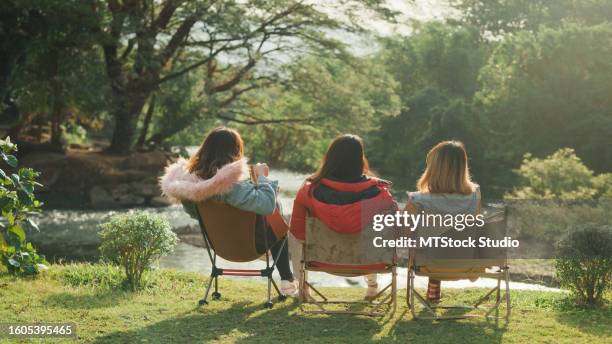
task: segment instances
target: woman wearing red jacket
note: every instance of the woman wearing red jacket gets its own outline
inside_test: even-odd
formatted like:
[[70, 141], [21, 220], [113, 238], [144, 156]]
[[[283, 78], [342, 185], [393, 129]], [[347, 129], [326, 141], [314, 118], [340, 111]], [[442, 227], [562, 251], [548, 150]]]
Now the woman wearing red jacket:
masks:
[[[368, 223], [362, 223], [362, 219], [371, 219], [374, 214], [398, 208], [389, 191], [390, 182], [375, 177], [369, 168], [361, 138], [355, 135], [345, 134], [336, 138], [330, 145], [318, 171], [307, 179], [298, 192], [293, 205], [290, 230], [295, 238], [302, 241], [305, 239], [305, 219], [307, 215], [316, 217], [332, 230], [341, 233], [359, 233]], [[368, 288], [366, 298], [370, 298], [376, 295], [378, 287], [375, 274], [367, 276]]]

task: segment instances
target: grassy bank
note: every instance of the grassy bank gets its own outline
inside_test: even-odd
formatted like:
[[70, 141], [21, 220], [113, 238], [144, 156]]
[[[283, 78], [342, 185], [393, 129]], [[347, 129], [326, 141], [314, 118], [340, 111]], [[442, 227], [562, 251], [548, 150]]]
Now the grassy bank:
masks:
[[[3, 322], [73, 322], [77, 324], [78, 342], [109, 343], [190, 343], [214, 341], [225, 342], [345, 342], [396, 341], [422, 343], [509, 343], [542, 342], [600, 343], [612, 341], [612, 310], [609, 305], [598, 309], [582, 309], [571, 307], [564, 294], [556, 293], [516, 291], [512, 293], [513, 303], [513, 316], [508, 324], [502, 321], [498, 324], [482, 319], [473, 319], [450, 322], [413, 321], [406, 311], [403, 289], [399, 299], [400, 309], [393, 315], [379, 319], [345, 316], [303, 315], [295, 302], [291, 300], [276, 304], [272, 310], [263, 310], [264, 285], [246, 280], [221, 280], [223, 298], [203, 308], [197, 308], [197, 301], [201, 296], [206, 278], [198, 274], [163, 271], [154, 272], [147, 278], [147, 288], [135, 294], [120, 290], [121, 273], [116, 268], [100, 265], [78, 265], [73, 266], [54, 266], [41, 277], [34, 279], [19, 279], [4, 275], [0, 276], [0, 317]], [[356, 297], [360, 297], [364, 291], [356, 288], [328, 289], [332, 294]], [[447, 295], [466, 299], [475, 298], [477, 290], [449, 291]]]

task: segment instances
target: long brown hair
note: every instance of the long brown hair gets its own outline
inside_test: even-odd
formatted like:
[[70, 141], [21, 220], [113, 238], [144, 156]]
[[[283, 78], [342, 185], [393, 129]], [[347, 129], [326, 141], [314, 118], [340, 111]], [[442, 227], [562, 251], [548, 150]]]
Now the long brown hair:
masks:
[[417, 182], [417, 188], [420, 192], [437, 193], [462, 194], [469, 194], [475, 190], [476, 185], [471, 181], [468, 164], [468, 159], [467, 152], [463, 143], [459, 141], [443, 141], [434, 146], [427, 154], [425, 171]]
[[236, 130], [225, 127], [217, 127], [208, 134], [196, 153], [188, 160], [187, 168], [190, 173], [194, 173], [204, 179], [210, 178], [216, 174], [217, 170], [227, 164], [238, 160], [242, 158], [244, 150], [242, 138]]
[[363, 175], [374, 175], [369, 168], [369, 164], [365, 156], [363, 141], [359, 136], [351, 134], [344, 134], [335, 138], [329, 146], [319, 169], [307, 179], [313, 185], [312, 190], [325, 178], [350, 179], [357, 178]]

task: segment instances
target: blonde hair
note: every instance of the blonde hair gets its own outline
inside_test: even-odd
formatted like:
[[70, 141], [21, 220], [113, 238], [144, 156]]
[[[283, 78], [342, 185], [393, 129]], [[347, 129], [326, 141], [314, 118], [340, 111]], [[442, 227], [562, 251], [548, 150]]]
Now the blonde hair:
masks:
[[463, 194], [469, 194], [475, 191], [477, 185], [471, 181], [469, 170], [467, 153], [464, 144], [459, 141], [443, 141], [434, 146], [427, 154], [426, 163], [426, 168], [424, 172], [417, 182], [417, 188], [419, 192], [434, 193]]

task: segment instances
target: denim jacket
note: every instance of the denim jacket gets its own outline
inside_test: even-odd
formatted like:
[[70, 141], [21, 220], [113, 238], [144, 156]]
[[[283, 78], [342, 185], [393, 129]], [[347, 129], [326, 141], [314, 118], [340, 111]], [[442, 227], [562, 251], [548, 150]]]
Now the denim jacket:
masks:
[[[238, 181], [232, 188], [230, 192], [213, 196], [213, 199], [243, 210], [253, 212], [262, 215], [270, 214], [274, 211], [276, 204], [276, 196], [278, 189], [278, 182], [275, 180], [271, 180], [264, 176], [259, 176], [256, 186], [249, 180]], [[191, 201], [181, 201], [186, 212], [192, 217], [197, 219], [197, 213], [195, 203]]]

